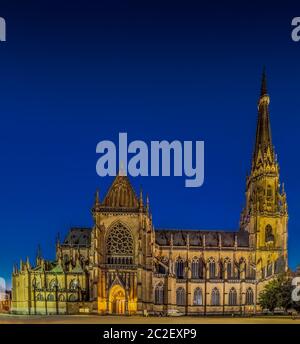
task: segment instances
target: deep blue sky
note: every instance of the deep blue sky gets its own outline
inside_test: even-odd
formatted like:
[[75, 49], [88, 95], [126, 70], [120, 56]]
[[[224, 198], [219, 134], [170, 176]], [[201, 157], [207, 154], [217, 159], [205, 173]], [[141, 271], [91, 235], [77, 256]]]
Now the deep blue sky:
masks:
[[300, 260], [300, 208], [299, 197], [300, 187], [299, 136], [300, 118], [300, 44], [291, 40], [291, 19], [300, 15], [300, 6], [286, 0], [283, 4], [247, 1], [233, 3], [221, 1], [210, 3], [182, 1], [163, 2], [147, 1], [50, 1], [27, 1], [23, 3], [9, 0], [0, 2], [0, 15], [7, 21], [7, 43], [0, 43], [0, 155], [1, 159], [0, 186], [0, 275], [10, 278], [13, 263], [28, 255], [33, 259], [39, 242], [46, 257], [53, 258], [56, 232], [65, 234], [70, 226], [92, 226], [91, 209], [95, 189], [100, 186], [102, 198], [112, 178], [102, 179], [95, 174], [96, 157], [95, 148], [98, 141], [105, 139], [116, 140], [119, 132], [127, 132], [130, 140], [205, 140], [205, 185], [197, 189], [184, 188], [184, 178], [137, 178], [132, 181], [137, 191], [141, 183], [145, 193], [149, 192], [155, 226], [208, 229], [237, 229], [241, 210], [244, 203], [245, 178], [249, 168], [254, 142], [261, 71], [264, 64], [267, 68], [273, 138], [287, 192], [290, 216], [289, 229], [289, 253], [290, 265], [293, 269]]

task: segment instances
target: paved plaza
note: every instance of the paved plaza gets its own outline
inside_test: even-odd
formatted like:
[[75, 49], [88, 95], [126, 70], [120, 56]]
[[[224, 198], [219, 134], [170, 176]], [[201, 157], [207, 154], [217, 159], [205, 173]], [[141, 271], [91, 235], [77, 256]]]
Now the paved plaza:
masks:
[[246, 317], [193, 317], [189, 316], [177, 317], [152, 317], [132, 316], [128, 317], [124, 316], [108, 316], [86, 315], [74, 315], [70, 316], [66, 315], [60, 316], [30, 316], [10, 315], [0, 314], [0, 324], [150, 324], [227, 324], [300, 324], [300, 317], [294, 319], [290, 316], [268, 316]]

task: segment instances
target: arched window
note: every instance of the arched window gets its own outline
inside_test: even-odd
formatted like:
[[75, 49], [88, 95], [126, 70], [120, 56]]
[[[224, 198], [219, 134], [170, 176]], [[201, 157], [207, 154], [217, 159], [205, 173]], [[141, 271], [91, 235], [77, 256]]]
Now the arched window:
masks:
[[215, 278], [216, 274], [216, 264], [214, 260], [212, 260], [214, 259], [210, 260], [209, 265], [209, 277], [212, 278], [210, 279]]
[[272, 228], [273, 227], [269, 224], [268, 224], [265, 229], [265, 241], [266, 243], [270, 242], [274, 242], [274, 236]]
[[[110, 264], [126, 264], [126, 258], [129, 258], [128, 262], [132, 261], [134, 250], [134, 244], [132, 234], [130, 230], [122, 224], [123, 223], [118, 222], [108, 231], [108, 235], [106, 241], [106, 246], [107, 262], [110, 262]], [[117, 259], [110, 259], [113, 257], [117, 257]]]
[[158, 284], [155, 288], [155, 304], [160, 305], [164, 303], [164, 288], [163, 284], [159, 283], [161, 284]]
[[271, 276], [273, 273], [273, 265], [270, 261], [267, 266], [267, 277]]
[[253, 305], [254, 303], [254, 294], [252, 288], [248, 288], [246, 292], [246, 305]]
[[234, 306], [237, 305], [237, 293], [235, 289], [236, 288], [231, 288], [230, 292], [229, 293], [229, 304], [230, 306]]
[[78, 301], [78, 297], [74, 294], [71, 294], [69, 297], [69, 301], [71, 302], [75, 302]]
[[55, 298], [53, 294], [48, 294], [47, 299], [47, 301], [51, 302], [55, 301]]
[[186, 300], [185, 289], [181, 287], [177, 289], [176, 294], [176, 304], [179, 306], [184, 306], [186, 304]]
[[71, 281], [69, 285], [69, 289], [73, 291], [77, 290], [80, 286], [79, 281], [75, 279], [71, 280]]
[[42, 294], [40, 292], [38, 295], [37, 293], [36, 300], [37, 301], [44, 301], [44, 298]]
[[220, 294], [218, 289], [216, 288], [215, 287], [212, 291], [211, 296], [211, 305], [214, 306], [219, 306], [220, 304]]
[[274, 268], [274, 272], [275, 274], [282, 273], [285, 271], [285, 260], [283, 256], [281, 256], [275, 261]]
[[195, 257], [192, 261], [192, 278], [194, 279], [198, 279], [200, 278], [199, 273], [199, 260], [196, 258]]
[[194, 292], [194, 299], [193, 301], [194, 305], [203, 305], [203, 299], [202, 290], [200, 288], [196, 288]]
[[184, 277], [184, 263], [182, 259], [180, 258], [178, 258], [176, 262], [176, 277], [179, 279], [183, 279]]
[[199, 259], [195, 257], [196, 258], [193, 258], [191, 266], [192, 274], [192, 278], [195, 279], [203, 279], [203, 274], [204, 264], [202, 259], [201, 258]]
[[65, 296], [62, 294], [59, 295], [59, 300], [60, 302], [64, 302], [65, 300]]

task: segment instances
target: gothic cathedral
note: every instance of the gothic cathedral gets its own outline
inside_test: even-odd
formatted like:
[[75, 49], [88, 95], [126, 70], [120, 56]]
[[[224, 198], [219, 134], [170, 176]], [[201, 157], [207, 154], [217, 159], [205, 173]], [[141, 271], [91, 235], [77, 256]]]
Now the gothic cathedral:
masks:
[[288, 214], [285, 190], [279, 179], [279, 167], [272, 142], [269, 113], [269, 97], [266, 86], [266, 78], [264, 72], [258, 106], [258, 118], [255, 145], [252, 160], [251, 171], [246, 181], [246, 195], [245, 206], [241, 214], [240, 227], [237, 232], [154, 228], [148, 198], [144, 200], [142, 192], [137, 196], [126, 176], [118, 175], [102, 201], [97, 191], [92, 211], [94, 222], [93, 228], [71, 228], [63, 243], [57, 240], [55, 261], [48, 261], [38, 252], [35, 265], [31, 265], [29, 259], [14, 267], [12, 281], [12, 309], [13, 313], [34, 314], [63, 314], [96, 313], [103, 315], [110, 314], [167, 314], [174, 311], [193, 315], [236, 313], [241, 314], [259, 311], [257, 303], [258, 296], [265, 283], [279, 274], [287, 271], [287, 230]]

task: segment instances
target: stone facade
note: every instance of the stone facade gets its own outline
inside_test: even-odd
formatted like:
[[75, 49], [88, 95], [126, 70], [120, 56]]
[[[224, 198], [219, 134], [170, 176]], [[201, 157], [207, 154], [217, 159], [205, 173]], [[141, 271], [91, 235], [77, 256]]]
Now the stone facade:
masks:
[[263, 74], [261, 93], [258, 103], [258, 118], [255, 147], [252, 159], [251, 171], [246, 181], [246, 196], [245, 207], [241, 213], [240, 228], [235, 232], [222, 231], [171, 229], [155, 229], [150, 211], [148, 196], [145, 203], [142, 192], [137, 196], [126, 176], [118, 174], [102, 202], [97, 191], [92, 212], [94, 223], [93, 228], [72, 228], [63, 242], [57, 241], [55, 261], [45, 261], [39, 252], [33, 268], [29, 261], [21, 262], [19, 267], [13, 267], [12, 311], [16, 313], [37, 314], [73, 314], [83, 312], [93, 312], [101, 314], [139, 314], [160, 312], [165, 313], [176, 310], [186, 314], [195, 314], [252, 313], [258, 311], [257, 301], [259, 292], [267, 281], [280, 273], [287, 271], [287, 229], [288, 215], [286, 197], [284, 186], [280, 186], [278, 164], [272, 143], [269, 114], [269, 98], [266, 88], [266, 78]]
[[7, 313], [10, 311], [11, 307], [11, 292], [7, 290], [3, 289], [3, 291], [0, 286], [0, 313]]

